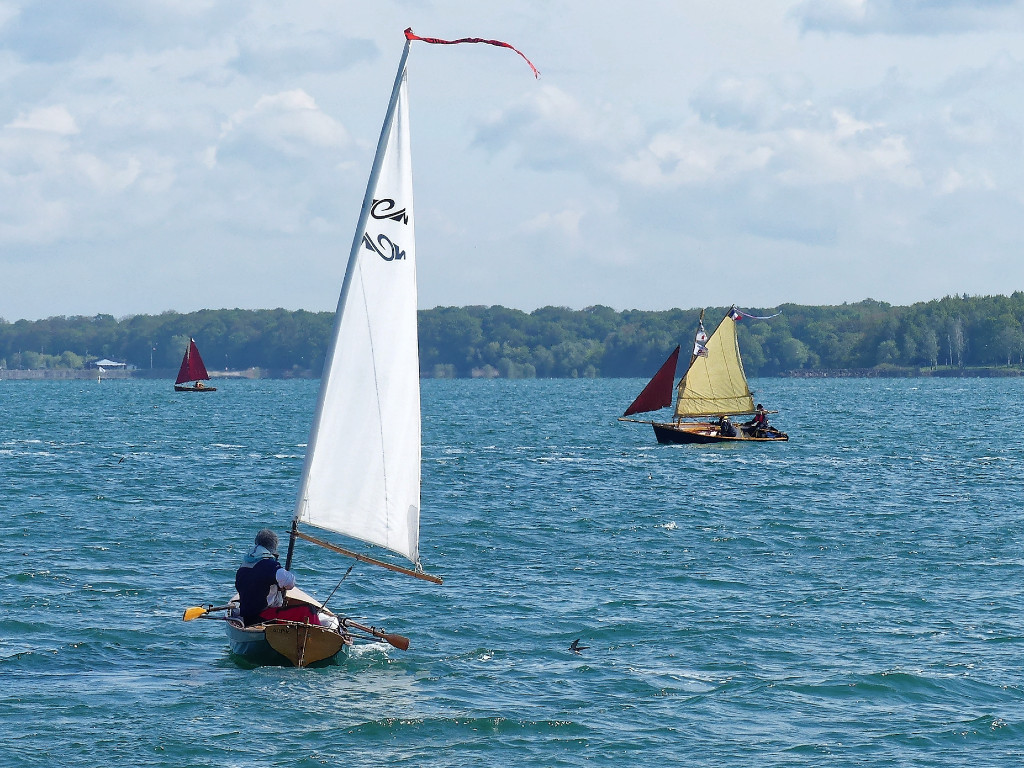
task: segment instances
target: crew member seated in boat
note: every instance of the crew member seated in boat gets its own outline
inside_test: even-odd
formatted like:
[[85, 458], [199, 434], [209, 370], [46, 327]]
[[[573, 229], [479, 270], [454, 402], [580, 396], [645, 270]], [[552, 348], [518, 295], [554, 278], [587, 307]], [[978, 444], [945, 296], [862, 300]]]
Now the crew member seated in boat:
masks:
[[762, 404], [757, 404], [753, 421], [755, 426], [761, 429], [765, 429], [768, 427], [767, 412]]
[[762, 404], [758, 403], [756, 406], [754, 417], [747, 425], [753, 428], [754, 436], [760, 436], [769, 429], [767, 413]]
[[320, 624], [317, 612], [310, 606], [303, 604], [284, 606], [284, 591], [295, 586], [295, 576], [278, 562], [278, 536], [270, 529], [262, 529], [256, 534], [255, 544], [247, 553], [240, 568], [236, 571], [235, 586], [239, 595], [240, 611], [244, 624], [249, 625], [277, 619], [315, 624]]
[[722, 416], [719, 420], [719, 425], [720, 435], [724, 437], [735, 437], [739, 434], [736, 426], [732, 424], [730, 418], [727, 416]]

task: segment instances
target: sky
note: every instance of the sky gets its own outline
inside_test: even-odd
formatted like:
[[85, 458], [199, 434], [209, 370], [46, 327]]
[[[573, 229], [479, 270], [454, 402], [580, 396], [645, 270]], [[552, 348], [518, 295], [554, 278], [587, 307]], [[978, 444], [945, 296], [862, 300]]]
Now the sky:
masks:
[[538, 80], [515, 53], [491, 46], [413, 44], [408, 66], [420, 307], [498, 304], [529, 311], [546, 305], [654, 310], [729, 305], [768, 308], [784, 303], [839, 304], [867, 298], [904, 305], [954, 294], [1008, 294], [1024, 287], [1024, 0], [647, 0], [520, 0], [510, 3], [469, 0], [0, 0], [0, 317], [8, 321], [64, 315], [129, 315], [216, 308], [333, 310], [407, 26], [423, 37], [501, 39], [519, 48], [542, 73]]

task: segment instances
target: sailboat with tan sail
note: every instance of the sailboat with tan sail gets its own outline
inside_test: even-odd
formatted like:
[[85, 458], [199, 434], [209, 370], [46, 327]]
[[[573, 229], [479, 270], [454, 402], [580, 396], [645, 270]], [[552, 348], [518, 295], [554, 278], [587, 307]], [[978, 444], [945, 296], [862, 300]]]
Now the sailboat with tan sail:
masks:
[[[456, 42], [417, 37], [406, 29], [406, 41], [377, 148], [343, 280], [331, 343], [324, 367], [291, 527], [285, 569], [290, 571], [299, 539], [364, 562], [439, 585], [443, 580], [422, 570], [419, 554], [421, 433], [417, 317], [416, 265], [406, 65], [412, 40], [441, 43]], [[277, 619], [247, 626], [241, 619], [237, 596], [224, 606], [189, 608], [184, 619], [208, 617], [221, 611], [232, 650], [243, 656], [302, 666], [336, 660], [356, 641], [384, 642], [405, 651], [408, 639], [336, 614], [303, 591], [288, 588], [283, 606], [306, 605], [321, 623]], [[306, 532], [311, 526], [403, 557], [413, 564], [411, 568], [339, 545]], [[512, 48], [501, 42], [471, 39], [464, 42], [485, 42]]]
[[[647, 385], [619, 419], [623, 421], [652, 424], [658, 443], [710, 443], [744, 441], [769, 442], [788, 441], [788, 435], [767, 424], [767, 415], [778, 411], [767, 411], [759, 403], [756, 407], [744, 372], [735, 324], [748, 315], [733, 306], [709, 339], [704, 328], [704, 310], [700, 314], [690, 364], [677, 387], [673, 421], [669, 422], [648, 421], [630, 418], [633, 414], [651, 412], [671, 405], [675, 371], [680, 351], [678, 346]], [[745, 423], [733, 424], [732, 417], [750, 416]]]

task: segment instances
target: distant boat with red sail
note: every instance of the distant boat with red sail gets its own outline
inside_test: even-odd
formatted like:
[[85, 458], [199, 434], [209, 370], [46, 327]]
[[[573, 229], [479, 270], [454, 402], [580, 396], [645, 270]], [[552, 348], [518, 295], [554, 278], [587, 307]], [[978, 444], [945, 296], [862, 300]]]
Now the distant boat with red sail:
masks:
[[190, 337], [189, 344], [184, 355], [175, 383], [174, 389], [178, 392], [214, 392], [217, 388], [207, 386], [202, 382], [211, 380], [194, 340]]
[[[632, 414], [653, 412], [671, 405], [675, 372], [681, 349], [677, 347], [619, 420], [652, 424], [658, 443], [714, 443], [738, 441], [777, 442], [788, 441], [788, 435], [767, 424], [767, 414], [778, 412], [765, 410], [759, 403], [756, 407], [745, 376], [739, 349], [736, 325], [743, 317], [767, 321], [771, 317], [757, 317], [743, 313], [733, 306], [710, 339], [703, 328], [704, 310], [701, 311], [689, 366], [676, 388], [676, 403], [672, 422], [660, 422], [629, 418]], [[749, 421], [735, 424], [730, 419], [736, 416], [753, 416]]]

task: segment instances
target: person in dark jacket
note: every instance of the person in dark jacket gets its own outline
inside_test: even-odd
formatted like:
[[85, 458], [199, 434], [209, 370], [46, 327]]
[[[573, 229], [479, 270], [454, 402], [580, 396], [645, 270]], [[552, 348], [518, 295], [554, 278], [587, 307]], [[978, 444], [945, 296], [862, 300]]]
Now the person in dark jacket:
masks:
[[317, 612], [307, 605], [299, 604], [285, 607], [284, 602], [285, 590], [295, 587], [295, 576], [278, 562], [278, 536], [270, 529], [262, 529], [256, 534], [255, 544], [247, 553], [240, 568], [236, 571], [235, 586], [239, 596], [239, 608], [244, 624], [249, 625], [276, 619], [320, 624]]

